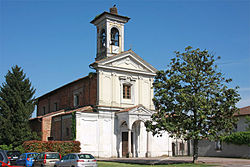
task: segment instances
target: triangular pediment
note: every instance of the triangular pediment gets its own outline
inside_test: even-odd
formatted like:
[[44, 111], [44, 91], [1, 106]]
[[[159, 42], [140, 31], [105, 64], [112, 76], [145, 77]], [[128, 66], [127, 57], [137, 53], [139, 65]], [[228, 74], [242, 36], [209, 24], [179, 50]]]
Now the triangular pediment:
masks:
[[143, 106], [139, 106], [141, 107], [137, 107], [133, 109], [132, 109], [129, 111], [128, 112], [129, 116], [130, 114], [133, 115], [147, 115], [151, 116], [153, 113], [153, 112], [147, 109]]
[[134, 106], [130, 108], [126, 108], [122, 110], [117, 112], [116, 114], [120, 115], [119, 114], [134, 115], [141, 115], [150, 116], [155, 112], [150, 110], [149, 110], [142, 105], [140, 104], [141, 105]]
[[133, 70], [148, 71], [149, 73], [149, 70], [141, 65], [141, 64], [137, 62], [134, 58], [129, 55], [127, 55], [127, 56], [113, 62], [107, 64], [107, 66], [112, 66], [120, 68], [133, 69]]
[[151, 65], [145, 61], [140, 57], [133, 52], [134, 51], [129, 50], [129, 51], [118, 54], [111, 57], [109, 57], [103, 60], [101, 60], [97, 62], [97, 66], [100, 66], [104, 68], [106, 67], [108, 68], [112, 68], [127, 71], [135, 71], [142, 72], [151, 73], [155, 74], [157, 70]]

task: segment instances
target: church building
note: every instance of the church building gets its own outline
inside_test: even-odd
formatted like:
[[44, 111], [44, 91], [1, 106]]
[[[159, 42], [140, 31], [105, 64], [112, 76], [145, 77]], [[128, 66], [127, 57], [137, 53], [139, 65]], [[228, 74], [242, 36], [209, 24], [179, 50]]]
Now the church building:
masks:
[[157, 71], [154, 67], [144, 60], [132, 50], [124, 51], [124, 26], [131, 18], [119, 15], [115, 6], [110, 8], [110, 12], [104, 12], [94, 18], [91, 22], [97, 29], [97, 51], [95, 61], [89, 66], [96, 71], [96, 72], [67, 84], [39, 97], [37, 104], [37, 117], [30, 120], [31, 126], [36, 132], [42, 132], [41, 136], [43, 141], [54, 140], [76, 140], [81, 142], [81, 152], [90, 153], [97, 157], [151, 157], [181, 155], [187, 155], [189, 151], [187, 142], [178, 139], [170, 138], [167, 132], [160, 137], [152, 136], [152, 132], [147, 132], [144, 122], [151, 119], [151, 115], [156, 111], [152, 100], [154, 96], [152, 85]]

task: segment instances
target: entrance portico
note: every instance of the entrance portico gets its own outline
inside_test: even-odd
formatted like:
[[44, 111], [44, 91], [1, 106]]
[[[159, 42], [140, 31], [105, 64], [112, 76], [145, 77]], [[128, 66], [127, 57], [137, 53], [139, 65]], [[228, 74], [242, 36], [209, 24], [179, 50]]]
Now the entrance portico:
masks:
[[133, 107], [122, 110], [116, 113], [118, 125], [117, 142], [118, 148], [117, 146], [117, 151], [118, 157], [150, 157], [151, 155], [151, 145], [152, 135], [151, 133], [146, 131], [146, 126], [145, 128], [144, 122], [151, 119], [152, 111], [148, 110], [143, 106], [142, 105], [138, 105]]

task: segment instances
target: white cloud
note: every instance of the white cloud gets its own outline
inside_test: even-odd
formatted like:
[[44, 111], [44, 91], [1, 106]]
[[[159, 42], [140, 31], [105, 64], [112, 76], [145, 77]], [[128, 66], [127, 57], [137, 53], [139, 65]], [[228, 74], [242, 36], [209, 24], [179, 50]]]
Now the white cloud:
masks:
[[250, 97], [248, 98], [243, 98], [238, 102], [236, 106], [240, 108], [248, 106], [250, 106]]

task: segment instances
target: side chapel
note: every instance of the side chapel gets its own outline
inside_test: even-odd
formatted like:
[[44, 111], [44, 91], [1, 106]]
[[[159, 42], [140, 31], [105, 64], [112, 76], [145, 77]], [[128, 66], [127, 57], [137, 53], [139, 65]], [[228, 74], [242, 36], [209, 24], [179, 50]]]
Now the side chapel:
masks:
[[115, 6], [110, 8], [110, 12], [104, 12], [93, 19], [90, 23], [96, 26], [97, 30], [97, 52], [95, 61], [89, 66], [97, 71], [95, 73], [91, 73], [87, 76], [76, 80], [39, 97], [37, 105], [37, 117], [30, 120], [31, 127], [38, 132], [42, 132], [42, 140], [72, 140], [72, 136], [81, 143], [81, 151], [92, 154], [97, 157], [148, 157], [182, 155], [187, 155], [189, 150], [187, 142], [169, 137], [168, 133], [164, 133], [161, 137], [157, 137], [146, 131], [144, 124], [145, 120], [150, 120], [155, 109], [152, 100], [154, 94], [152, 85], [157, 69], [145, 61], [132, 50], [124, 51], [124, 25], [129, 21], [129, 17], [119, 15]]

